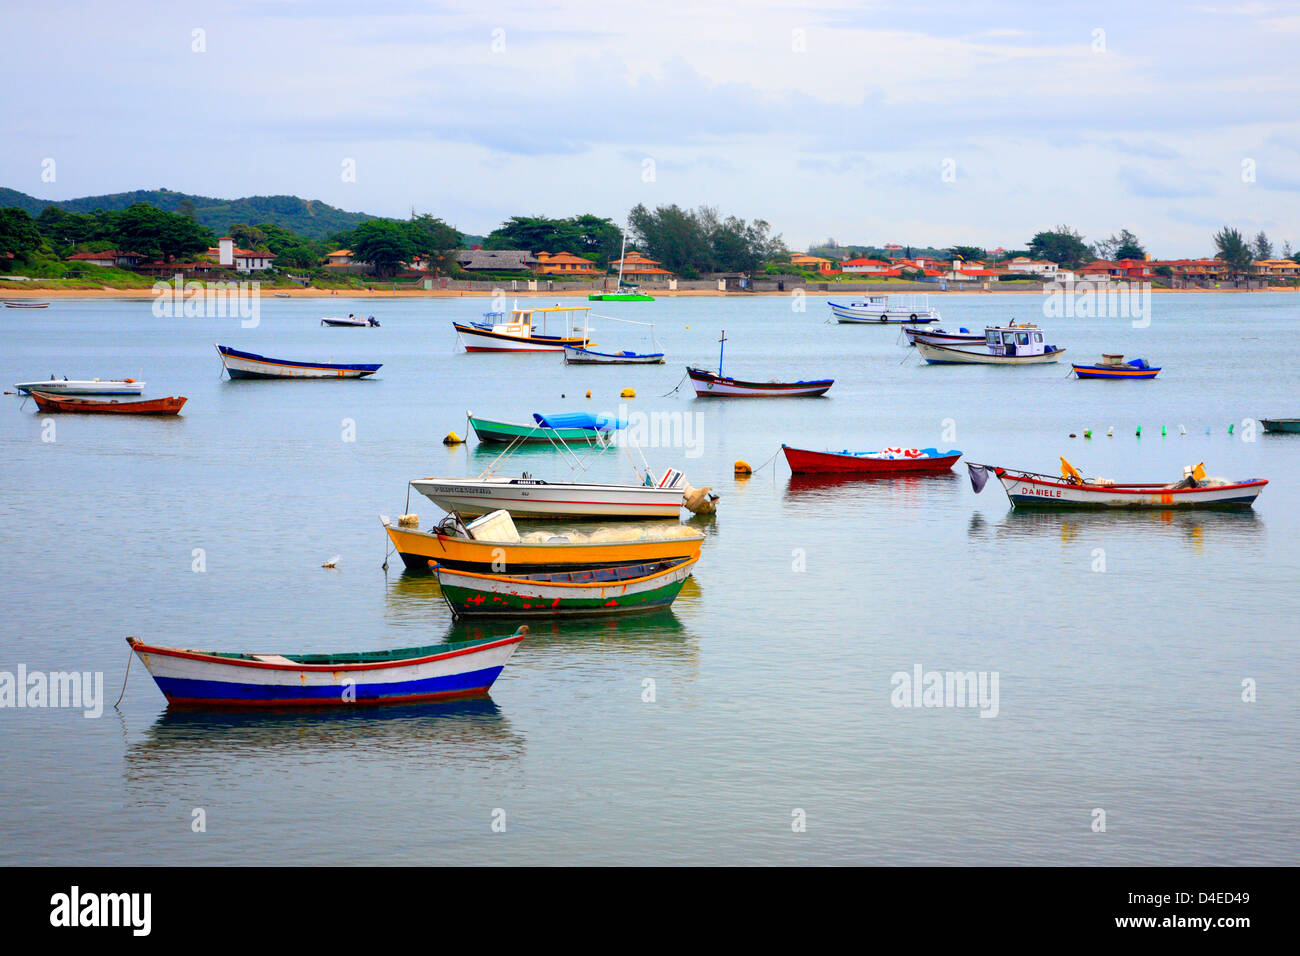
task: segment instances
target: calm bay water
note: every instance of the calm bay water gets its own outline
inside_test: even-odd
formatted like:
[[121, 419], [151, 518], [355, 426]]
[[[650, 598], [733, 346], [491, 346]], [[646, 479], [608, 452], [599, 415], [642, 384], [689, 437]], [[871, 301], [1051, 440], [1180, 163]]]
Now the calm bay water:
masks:
[[[0, 383], [57, 375], [144, 377], [148, 395], [184, 394], [191, 400], [177, 421], [57, 416], [55, 441], [42, 441], [43, 418], [13, 396], [0, 416], [0, 670], [102, 670], [109, 703], [99, 720], [71, 710], [0, 710], [6, 764], [0, 778], [0, 863], [546, 863], [1249, 864], [1297, 862], [1300, 572], [1300, 437], [1242, 434], [1245, 417], [1297, 417], [1298, 295], [1155, 295], [1148, 329], [1121, 319], [1059, 319], [1047, 336], [1080, 361], [1114, 350], [1165, 366], [1155, 382], [1078, 382], [1061, 367], [923, 367], [892, 328], [832, 326], [821, 298], [798, 313], [786, 297], [668, 299], [646, 304], [596, 304], [597, 310], [656, 323], [669, 366], [567, 369], [558, 355], [467, 355], [457, 347], [450, 320], [477, 317], [487, 300], [264, 300], [258, 328], [230, 319], [157, 319], [146, 301], [57, 301], [45, 312], [0, 310]], [[449, 430], [466, 434], [465, 411], [522, 422], [534, 411], [616, 410], [625, 386], [638, 391], [628, 410], [698, 414], [699, 449], [646, 449], [656, 471], [672, 464], [723, 494], [695, 574], [669, 614], [536, 627], [485, 701], [329, 714], [215, 715], [172, 713], [138, 661], [116, 712], [130, 633], [163, 645], [274, 652], [384, 648], [508, 632], [512, 625], [454, 626], [434, 581], [380, 568], [388, 544], [376, 516], [404, 511], [408, 478], [478, 473], [494, 454], [439, 444]], [[958, 447], [972, 460], [1053, 472], [1062, 453], [1087, 473], [1127, 480], [1176, 480], [1183, 465], [1205, 461], [1210, 475], [1271, 479], [1251, 514], [1013, 514], [996, 482], [976, 497], [963, 477], [872, 483], [793, 480], [782, 459], [738, 483], [732, 461], [766, 462], [783, 442], [809, 448]], [[715, 365], [720, 329], [727, 329], [727, 372], [754, 378], [835, 376], [825, 400], [704, 402], [679, 382], [685, 363]], [[372, 382], [231, 382], [221, 377], [213, 341], [276, 356], [386, 363]], [[914, 669], [998, 672], [999, 712], [892, 707], [892, 675]], [[940, 296], [945, 328], [1042, 317], [1037, 296]], [[516, 465], [544, 478], [568, 475], [560, 455], [546, 449], [518, 455]], [[381, 329], [321, 329], [321, 314], [376, 314]], [[629, 478], [626, 456], [608, 454], [590, 464], [597, 481]], [[637, 347], [635, 332], [595, 319], [602, 345]], [[192, 810], [205, 808], [208, 832], [191, 833]], [[1094, 807], [1106, 810], [1106, 833], [1092, 832]], [[415, 495], [425, 527], [439, 511]], [[1257, 682], [1257, 702], [1241, 701], [1244, 680]], [[494, 810], [505, 810], [506, 833], [492, 832]]]

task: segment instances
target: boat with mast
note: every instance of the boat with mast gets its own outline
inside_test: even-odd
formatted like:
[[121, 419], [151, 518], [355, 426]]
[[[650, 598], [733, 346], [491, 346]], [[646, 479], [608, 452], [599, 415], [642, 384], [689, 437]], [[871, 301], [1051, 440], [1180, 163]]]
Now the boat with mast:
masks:
[[631, 283], [625, 283], [623, 278], [624, 264], [626, 253], [626, 233], [625, 230], [622, 234], [622, 241], [619, 262], [619, 269], [617, 290], [613, 292], [604, 291], [591, 293], [588, 297], [589, 301], [654, 301], [653, 297], [640, 291], [639, 286]]
[[716, 374], [711, 371], [688, 366], [687, 373], [698, 397], [811, 397], [823, 395], [834, 383], [833, 379], [786, 382], [777, 381], [759, 382], [736, 379], [722, 374], [725, 343], [725, 329], [720, 338], [719, 370]]

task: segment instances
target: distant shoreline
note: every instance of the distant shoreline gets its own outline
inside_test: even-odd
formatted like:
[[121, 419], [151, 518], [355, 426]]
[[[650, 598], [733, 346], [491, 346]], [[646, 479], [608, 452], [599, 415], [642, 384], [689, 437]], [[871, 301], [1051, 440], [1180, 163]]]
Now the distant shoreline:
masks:
[[[414, 289], [336, 290], [305, 288], [290, 291], [287, 297], [295, 299], [377, 299], [422, 298], [431, 299], [492, 298], [493, 292], [472, 290], [434, 290]], [[49, 299], [134, 299], [151, 302], [155, 296], [150, 289], [56, 289], [22, 288], [20, 283], [0, 285], [0, 300]], [[656, 298], [695, 297], [726, 297], [730, 298], [791, 296], [795, 290], [747, 292], [694, 289], [690, 290], [646, 290]], [[1269, 287], [1260, 289], [1168, 289], [1152, 287], [1152, 294], [1288, 293], [1296, 295], [1300, 287]], [[938, 296], [966, 294], [991, 295], [1042, 295], [1052, 290], [1039, 289], [950, 289], [922, 292]], [[504, 290], [507, 296], [513, 298], [586, 298], [587, 293], [580, 290]], [[880, 289], [835, 291], [803, 290], [808, 297], [817, 298], [871, 294], [917, 294], [913, 292], [890, 293], [887, 288]], [[279, 289], [270, 287], [260, 293], [262, 299], [273, 298]]]

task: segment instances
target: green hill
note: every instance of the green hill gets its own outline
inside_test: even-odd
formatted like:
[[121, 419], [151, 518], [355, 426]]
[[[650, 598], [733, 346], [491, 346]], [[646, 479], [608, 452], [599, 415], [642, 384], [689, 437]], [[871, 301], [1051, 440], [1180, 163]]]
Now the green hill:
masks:
[[222, 235], [235, 223], [257, 224], [272, 223], [306, 237], [322, 239], [340, 231], [352, 229], [361, 222], [378, 217], [363, 213], [348, 212], [316, 200], [304, 200], [294, 196], [256, 196], [227, 200], [182, 193], [164, 189], [136, 191], [58, 201], [39, 199], [12, 189], [0, 187], [0, 208], [16, 206], [37, 217], [46, 206], [55, 205], [69, 212], [88, 213], [97, 210], [122, 210], [137, 202], [145, 202], [169, 212], [183, 212], [185, 202], [192, 204], [195, 220]]

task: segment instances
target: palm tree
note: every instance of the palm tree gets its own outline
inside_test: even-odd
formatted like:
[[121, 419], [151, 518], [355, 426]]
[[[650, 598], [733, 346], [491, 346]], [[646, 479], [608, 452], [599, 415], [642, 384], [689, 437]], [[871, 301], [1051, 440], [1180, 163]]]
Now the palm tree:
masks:
[[1218, 250], [1215, 257], [1224, 261], [1234, 274], [1242, 274], [1247, 272], [1253, 260], [1251, 245], [1245, 240], [1236, 228], [1225, 227], [1215, 234], [1214, 241]]

